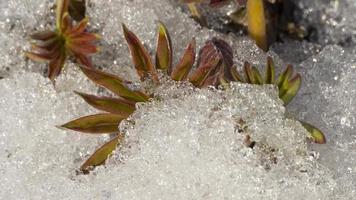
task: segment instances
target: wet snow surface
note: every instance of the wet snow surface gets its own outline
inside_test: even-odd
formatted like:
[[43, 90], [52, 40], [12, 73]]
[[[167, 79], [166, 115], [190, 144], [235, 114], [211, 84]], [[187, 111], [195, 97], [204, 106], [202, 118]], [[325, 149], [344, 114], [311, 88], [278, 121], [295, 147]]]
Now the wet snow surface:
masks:
[[[279, 67], [291, 62], [303, 76], [303, 85], [296, 99], [285, 110], [273, 87], [233, 84], [230, 90], [223, 92], [210, 89], [198, 90], [184, 84], [177, 85], [168, 81], [155, 91], [159, 99], [140, 106], [131, 119], [135, 124], [127, 122], [121, 124], [120, 129], [127, 134], [125, 142], [104, 167], [98, 167], [91, 175], [77, 175], [76, 170], [95, 148], [107, 141], [108, 136], [92, 136], [59, 129], [55, 127], [77, 117], [97, 112], [72, 93], [73, 89], [96, 94], [99, 90], [82, 75], [75, 65], [67, 63], [63, 74], [59, 77], [55, 88], [43, 75], [46, 65], [32, 62], [24, 58], [22, 51], [29, 48], [29, 34], [36, 30], [53, 27], [53, 13], [49, 10], [53, 5], [53, 1], [37, 0], [10, 0], [0, 2], [0, 77], [6, 77], [0, 80], [0, 199], [286, 199], [352, 199], [356, 194], [356, 63], [354, 39], [356, 28], [354, 24], [356, 7], [355, 1], [320, 1], [298, 0], [296, 5], [307, 10], [301, 18], [302, 22], [317, 27], [322, 33], [317, 44], [287, 40], [282, 44], [277, 44], [266, 54], [259, 50], [248, 37], [224, 35], [200, 27], [167, 0], [126, 1], [122, 0], [101, 1], [97, 0], [88, 1], [89, 5], [88, 14], [91, 20], [91, 29], [103, 35], [102, 52], [94, 57], [95, 64], [106, 70], [126, 77], [132, 80], [137, 79], [131, 65], [127, 47], [122, 36], [121, 23], [127, 24], [142, 40], [149, 49], [155, 49], [156, 21], [164, 21], [170, 31], [177, 59], [192, 36], [196, 38], [199, 46], [213, 36], [223, 37], [234, 47], [235, 63], [239, 66], [246, 60], [258, 65], [264, 65], [267, 54], [274, 58]], [[307, 133], [293, 117], [310, 122], [319, 127], [327, 134], [327, 145], [312, 145], [307, 142]], [[252, 150], [243, 144], [248, 134], [257, 144]]]

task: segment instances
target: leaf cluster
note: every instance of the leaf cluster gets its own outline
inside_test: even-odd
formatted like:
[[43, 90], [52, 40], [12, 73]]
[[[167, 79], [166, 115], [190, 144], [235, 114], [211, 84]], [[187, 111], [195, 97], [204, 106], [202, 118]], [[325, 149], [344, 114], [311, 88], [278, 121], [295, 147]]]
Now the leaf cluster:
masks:
[[[96, 53], [99, 50], [94, 43], [94, 42], [100, 38], [97, 34], [87, 32], [88, 18], [85, 17], [85, 1], [75, 0], [57, 0], [56, 19], [56, 29], [52, 31], [51, 30], [47, 30], [36, 33], [31, 36], [32, 40], [37, 40], [37, 42], [33, 43], [30, 52], [26, 52], [27, 57], [35, 61], [42, 62], [48, 62], [49, 67], [48, 77], [53, 81], [60, 73], [64, 65], [65, 61], [68, 57], [73, 57], [79, 63], [88, 67], [92, 67], [92, 63], [88, 55]], [[74, 19], [81, 20], [75, 23]]]
[[[200, 88], [210, 86], [218, 86], [225, 83], [235, 81], [252, 84], [275, 84], [279, 90], [279, 95], [286, 105], [288, 104], [296, 94], [299, 89], [301, 82], [301, 78], [299, 74], [293, 75], [293, 67], [289, 65], [286, 69], [279, 77], [275, 78], [275, 67], [271, 58], [268, 58], [265, 75], [263, 78], [257, 69], [246, 62], [244, 68], [244, 77], [236, 70], [233, 64], [233, 51], [230, 45], [221, 39], [213, 38], [207, 41], [200, 50], [196, 59], [196, 44], [194, 38], [190, 41], [178, 63], [173, 67], [172, 60], [173, 50], [169, 33], [163, 23], [159, 23], [158, 27], [157, 42], [155, 54], [155, 63], [150, 56], [147, 50], [137, 36], [124, 25], [122, 26], [125, 38], [131, 53], [131, 57], [137, 73], [141, 81], [150, 80], [159, 85], [158, 70], [160, 70], [172, 79], [176, 81], [187, 81]], [[85, 66], [80, 66], [83, 73], [94, 82], [114, 93], [118, 97], [101, 97], [83, 93], [75, 92], [80, 96], [90, 105], [102, 111], [102, 113], [87, 116], [76, 119], [63, 125], [61, 127], [90, 134], [106, 134], [118, 132], [118, 127], [121, 121], [125, 119], [135, 111], [135, 104], [138, 102], [145, 102], [154, 96], [145, 91], [133, 90], [129, 87], [128, 82], [120, 77]], [[81, 167], [82, 172], [88, 172], [91, 168], [103, 164], [113, 150], [114, 141], [111, 140], [96, 151]], [[323, 134], [313, 126], [309, 125], [307, 129], [313, 137], [316, 143], [324, 143], [325, 139]], [[116, 138], [120, 144], [124, 135], [120, 133]]]

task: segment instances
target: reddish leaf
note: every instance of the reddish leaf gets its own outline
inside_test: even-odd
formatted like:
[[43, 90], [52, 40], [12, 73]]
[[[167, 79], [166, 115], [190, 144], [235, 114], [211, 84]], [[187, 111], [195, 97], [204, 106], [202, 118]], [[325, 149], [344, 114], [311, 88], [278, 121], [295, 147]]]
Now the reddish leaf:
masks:
[[60, 73], [60, 72], [63, 67], [65, 61], [66, 55], [63, 53], [58, 53], [58, 56], [50, 61], [49, 66], [49, 73], [48, 75], [49, 79], [53, 81]]
[[26, 56], [31, 59], [38, 62], [47, 62], [51, 60], [53, 56], [51, 55], [47, 55], [47, 56], [36, 53], [30, 52], [26, 52]]
[[88, 67], [89, 68], [93, 68], [93, 66], [90, 58], [87, 56], [80, 54], [74, 54], [75, 59], [76, 57], [77, 62], [84, 66]]
[[207, 86], [208, 83], [214, 85], [214, 86], [220, 82], [220, 79], [231, 81], [233, 77], [231, 73], [231, 69], [233, 66], [233, 52], [230, 46], [224, 41], [220, 39], [214, 38], [205, 43], [204, 47], [200, 50], [198, 60], [198, 66], [195, 72], [190, 75], [189, 79], [194, 85], [198, 87]]
[[81, 69], [85, 74], [86, 76], [96, 83], [108, 89], [119, 96], [136, 102], [144, 102], [148, 100], [149, 98], [148, 96], [140, 92], [136, 92], [131, 90], [125, 86], [122, 79], [118, 77], [98, 70], [92, 69], [85, 67], [81, 67]]
[[86, 133], [98, 134], [105, 133], [109, 133], [118, 132], [118, 127], [120, 123], [126, 117], [119, 115], [107, 113], [103, 113], [105, 114], [98, 114], [82, 117], [78, 119], [74, 120], [63, 125], [61, 127], [69, 129]]
[[89, 18], [84, 18], [83, 20], [79, 22], [75, 27], [74, 25], [74, 28], [70, 30], [68, 30], [68, 36], [73, 38], [79, 36], [77, 35], [81, 35], [85, 30], [87, 26], [89, 20], [87, 19]]
[[124, 138], [124, 136], [123, 134], [119, 134], [119, 135], [112, 139], [108, 142], [103, 145], [92, 154], [86, 162], [82, 165], [80, 169], [85, 173], [87, 174], [92, 169], [97, 166], [104, 164], [106, 160], [112, 153], [117, 147], [119, 145], [123, 142]]
[[47, 30], [45, 31], [38, 32], [32, 35], [31, 34], [31, 38], [36, 40], [47, 41], [47, 40], [55, 38], [57, 35], [56, 33], [52, 31]]
[[164, 70], [168, 70], [168, 73], [171, 73], [172, 63], [172, 48], [171, 41], [168, 30], [167, 29], [163, 23], [159, 22], [158, 35], [157, 43], [156, 56], [156, 68]]
[[158, 79], [156, 72], [155, 66], [154, 66], [150, 57], [147, 51], [142, 44], [135, 34], [132, 32], [123, 24], [122, 26], [123, 28], [124, 35], [131, 53], [132, 59], [135, 66], [137, 72], [141, 79], [142, 80], [144, 80], [150, 74], [152, 78], [155, 82], [159, 82]]
[[[189, 80], [194, 86], [199, 87], [206, 86], [204, 83], [207, 78], [209, 78], [209, 76], [213, 70], [215, 70], [218, 63], [219, 63], [219, 59], [215, 59], [217, 60], [210, 60], [210, 62], [203, 66], [201, 66], [197, 69], [189, 76]], [[212, 76], [216, 75], [217, 74], [213, 74]]]
[[173, 71], [171, 75], [172, 79], [178, 81], [185, 80], [191, 69], [195, 61], [195, 45], [196, 47], [195, 39], [193, 38], [187, 47], [185, 51], [183, 56], [178, 64], [173, 70]]
[[116, 114], [126, 117], [127, 117], [135, 111], [135, 107], [134, 102], [131, 102], [127, 100], [114, 98], [106, 97], [99, 97], [78, 92], [74, 92], [79, 95], [89, 104], [97, 109]]

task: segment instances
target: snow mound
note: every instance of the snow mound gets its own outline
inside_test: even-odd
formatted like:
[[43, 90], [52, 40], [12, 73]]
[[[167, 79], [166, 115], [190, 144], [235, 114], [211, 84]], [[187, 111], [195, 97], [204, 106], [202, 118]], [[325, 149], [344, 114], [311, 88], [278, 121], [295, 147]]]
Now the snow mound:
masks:
[[[92, 137], [58, 129], [55, 126], [85, 113], [91, 112], [80, 99], [65, 91], [55, 91], [47, 80], [36, 74], [26, 74], [0, 80], [0, 92], [4, 95], [0, 96], [0, 142], [0, 167], [2, 176], [0, 197], [10, 199], [28, 198], [41, 199], [221, 199], [279, 199], [287, 196], [291, 199], [330, 199], [336, 186], [330, 172], [317, 162], [315, 153], [307, 149], [307, 133], [298, 122], [285, 117], [285, 110], [277, 96], [276, 90], [271, 86], [258, 86], [235, 84], [227, 91], [217, 91], [213, 89], [198, 90], [186, 85], [165, 84], [155, 92], [159, 99], [140, 106], [128, 122], [121, 124], [120, 129], [127, 134], [125, 142], [117, 151], [105, 167], [99, 167], [90, 175], [76, 175], [75, 171], [80, 164], [98, 144], [98, 140]], [[247, 135], [256, 143], [253, 149], [245, 145]]]

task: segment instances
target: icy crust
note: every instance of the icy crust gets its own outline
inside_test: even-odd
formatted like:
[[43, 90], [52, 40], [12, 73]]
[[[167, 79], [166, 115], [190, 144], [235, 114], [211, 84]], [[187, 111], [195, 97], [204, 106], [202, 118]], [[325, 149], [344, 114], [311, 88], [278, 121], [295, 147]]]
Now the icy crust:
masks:
[[[307, 133], [298, 122], [284, 116], [284, 108], [273, 87], [236, 84], [225, 92], [208, 89], [198, 90], [188, 86], [166, 85], [161, 87], [156, 94], [156, 100], [140, 106], [131, 118], [119, 127], [127, 136], [125, 141], [105, 167], [99, 167], [90, 175], [76, 175], [75, 171], [94, 148], [104, 141], [105, 137], [94, 137], [57, 129], [57, 125], [84, 114], [93, 113], [81, 100], [65, 90], [55, 91], [49, 81], [36, 74], [26, 74], [0, 80], [0, 112], [2, 116], [0, 120], [0, 167], [2, 176], [0, 198], [13, 199], [29, 198], [38, 199], [226, 199], [282, 199], [287, 196], [291, 199], [331, 199], [336, 187], [330, 172], [317, 162], [313, 152], [309, 151], [306, 143]], [[256, 144], [252, 149], [244, 145], [248, 134]], [[93, 90], [84, 86], [84, 90]]]
[[[269, 86], [261, 87], [236, 84], [227, 92], [219, 92], [211, 90], [199, 90], [177, 97], [177, 88], [163, 88], [159, 91], [169, 91], [173, 89], [172, 96], [159, 102], [155, 102], [141, 107], [133, 117], [135, 125], [129, 128], [125, 126], [121, 127], [127, 132], [127, 139], [123, 148], [116, 154], [124, 164], [118, 168], [124, 173], [136, 169], [135, 176], [144, 181], [137, 186], [137, 190], [131, 191], [121, 197], [133, 197], [141, 199], [137, 192], [153, 195], [147, 199], [162, 197], [175, 197], [172, 199], [283, 199], [286, 195], [293, 199], [327, 199], [332, 194], [334, 183], [328, 171], [318, 164], [307, 149], [306, 140], [307, 134], [300, 124], [284, 117], [284, 108], [281, 102], [277, 97], [275, 88]], [[244, 141], [249, 134], [256, 144], [253, 149], [246, 147]], [[158, 187], [154, 189], [146, 184], [152, 184]], [[246, 122], [241, 128], [241, 120]], [[135, 177], [129, 182], [136, 182]]]

